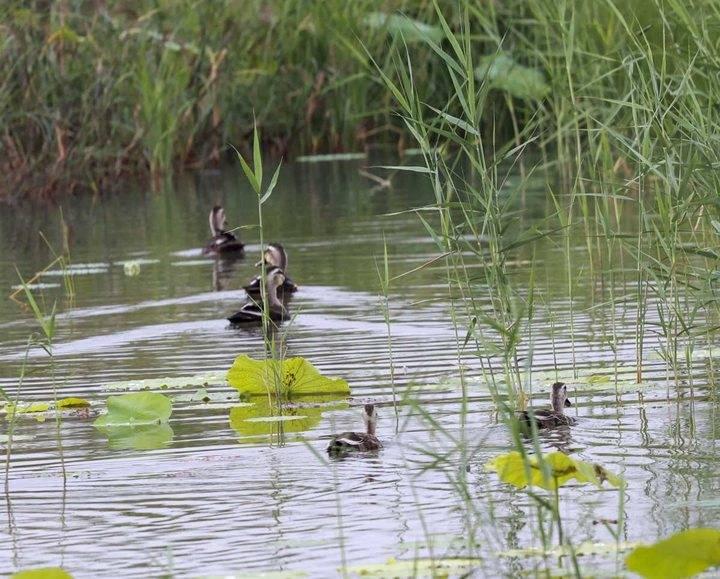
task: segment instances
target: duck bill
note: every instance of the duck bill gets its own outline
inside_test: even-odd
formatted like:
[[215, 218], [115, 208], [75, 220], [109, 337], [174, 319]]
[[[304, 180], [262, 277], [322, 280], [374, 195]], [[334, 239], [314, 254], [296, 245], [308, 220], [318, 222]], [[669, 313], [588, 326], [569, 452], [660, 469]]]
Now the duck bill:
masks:
[[573, 405], [569, 399], [566, 399], [565, 402], [564, 406], [567, 407], [572, 407]]

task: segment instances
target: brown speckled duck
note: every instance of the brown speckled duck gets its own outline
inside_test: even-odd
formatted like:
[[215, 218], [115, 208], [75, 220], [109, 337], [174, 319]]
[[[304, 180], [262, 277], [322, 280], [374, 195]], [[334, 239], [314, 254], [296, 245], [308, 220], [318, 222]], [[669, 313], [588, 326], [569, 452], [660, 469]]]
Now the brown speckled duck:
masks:
[[567, 426], [576, 424], [576, 420], [572, 417], [568, 416], [564, 414], [564, 408], [572, 406], [567, 394], [567, 386], [561, 382], [557, 382], [552, 385], [551, 392], [551, 408], [535, 410], [532, 409], [516, 413], [517, 418], [528, 430], [531, 429], [533, 419], [538, 429], [548, 429], [565, 425]]
[[377, 421], [377, 411], [374, 404], [365, 404], [363, 417], [366, 424], [366, 433], [346, 432], [334, 436], [327, 449], [328, 453], [333, 454], [339, 454], [349, 452], [363, 452], [376, 451], [382, 448], [382, 445], [375, 433]]
[[203, 254], [207, 255], [218, 254], [226, 255], [233, 254], [239, 256], [244, 252], [244, 244], [239, 241], [235, 235], [227, 230], [227, 224], [224, 209], [220, 206], [214, 206], [211, 211], [209, 217], [210, 228], [212, 237], [203, 250]]

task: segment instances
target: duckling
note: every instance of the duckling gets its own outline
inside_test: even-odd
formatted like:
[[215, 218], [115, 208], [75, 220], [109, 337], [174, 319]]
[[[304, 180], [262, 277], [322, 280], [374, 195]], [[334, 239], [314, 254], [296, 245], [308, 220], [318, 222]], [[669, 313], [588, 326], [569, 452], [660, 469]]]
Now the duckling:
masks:
[[567, 394], [567, 386], [561, 382], [557, 382], [552, 385], [551, 394], [551, 409], [529, 410], [516, 413], [516, 417], [528, 430], [530, 430], [533, 419], [538, 429], [548, 429], [563, 425], [572, 425], [576, 424], [576, 420], [572, 417], [568, 416], [564, 414], [564, 407], [568, 407], [572, 406]]
[[327, 448], [328, 454], [337, 454], [356, 451], [361, 452], [376, 451], [382, 448], [382, 444], [375, 434], [377, 421], [377, 411], [374, 404], [365, 404], [363, 418], [366, 424], [366, 433], [349, 432], [345, 432], [341, 434], [335, 435]]
[[240, 242], [234, 234], [226, 230], [227, 224], [224, 209], [220, 206], [214, 206], [209, 215], [209, 221], [212, 237], [203, 250], [203, 254], [220, 254], [239, 253], [244, 252], [244, 244]]
[[[278, 298], [277, 293], [285, 278], [283, 271], [279, 268], [275, 267], [271, 267], [266, 272], [266, 279], [265, 283], [267, 300], [269, 309], [268, 313], [271, 320], [276, 321], [280, 321], [286, 318], [288, 313], [282, 302]], [[263, 306], [262, 302], [252, 300], [243, 305], [239, 311], [227, 318], [232, 325], [243, 324], [258, 324], [262, 323], [263, 313]]]
[[[256, 267], [262, 266], [263, 261], [268, 266], [277, 267], [283, 270], [286, 276], [285, 281], [278, 290], [281, 294], [285, 295], [293, 293], [297, 291], [298, 287], [287, 275], [288, 258], [287, 253], [283, 246], [279, 244], [269, 244], [263, 253], [263, 259], [255, 264]], [[244, 288], [248, 295], [253, 298], [260, 295], [260, 282], [261, 276], [255, 276]]]

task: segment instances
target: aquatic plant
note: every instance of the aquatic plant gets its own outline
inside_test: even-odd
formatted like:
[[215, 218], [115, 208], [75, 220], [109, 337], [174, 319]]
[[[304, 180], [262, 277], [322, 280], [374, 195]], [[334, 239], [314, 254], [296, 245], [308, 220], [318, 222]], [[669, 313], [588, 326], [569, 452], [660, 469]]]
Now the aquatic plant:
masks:
[[641, 546], [636, 548], [626, 557], [625, 561], [628, 569], [648, 579], [680, 579], [696, 575], [711, 567], [720, 566], [720, 530], [711, 528], [698, 528], [679, 532], [650, 546]]
[[73, 579], [72, 575], [60, 567], [45, 567], [41, 568], [36, 568], [17, 571], [10, 576], [10, 579]]
[[497, 473], [503, 482], [507, 483], [519, 488], [530, 486], [536, 486], [550, 490], [554, 490], [573, 480], [579, 483], [589, 483], [600, 487], [605, 480], [615, 487], [624, 486], [624, 481], [600, 465], [586, 462], [575, 459], [562, 452], [554, 452], [538, 457], [534, 456], [528, 457], [518, 452], [514, 451], [509, 453], [497, 456], [486, 463], [485, 468]]
[[279, 360], [268, 359], [264, 360], [255, 360], [245, 355], [239, 355], [227, 373], [227, 382], [245, 396], [268, 396], [285, 400], [291, 400], [297, 397], [307, 396], [320, 397], [327, 400], [340, 399], [351, 394], [347, 381], [337, 378], [326, 378], [308, 361], [300, 357], [296, 357]]
[[172, 400], [163, 394], [152, 392], [132, 392], [125, 394], [108, 397], [106, 404], [108, 412], [95, 420], [94, 424], [96, 428], [105, 430], [120, 426], [135, 426], [167, 423], [172, 413]]

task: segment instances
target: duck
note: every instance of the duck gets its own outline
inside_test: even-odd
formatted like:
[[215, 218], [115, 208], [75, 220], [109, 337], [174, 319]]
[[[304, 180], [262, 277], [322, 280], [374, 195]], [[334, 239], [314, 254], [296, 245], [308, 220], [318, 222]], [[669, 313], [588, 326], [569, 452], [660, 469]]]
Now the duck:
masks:
[[[287, 310], [283, 304], [278, 298], [278, 289], [283, 283], [285, 279], [284, 271], [277, 267], [271, 267], [266, 272], [266, 277], [265, 284], [269, 318], [274, 321], [283, 321], [288, 315]], [[233, 325], [248, 324], [262, 324], [263, 316], [263, 306], [262, 301], [251, 300], [242, 306], [240, 310], [226, 319]]]
[[[281, 268], [285, 274], [285, 282], [278, 288], [278, 292], [283, 295], [291, 294], [297, 291], [298, 287], [287, 275], [288, 258], [286, 250], [281, 244], [271, 243], [265, 249], [263, 253], [263, 258], [254, 265], [259, 268], [264, 262], [266, 266]], [[261, 276], [255, 276], [244, 288], [246, 292], [249, 296], [254, 298], [260, 295], [260, 282]]]
[[327, 448], [327, 452], [332, 455], [348, 452], [368, 452], [377, 451], [382, 448], [382, 444], [375, 434], [377, 421], [377, 410], [374, 404], [365, 404], [363, 418], [366, 424], [366, 432], [362, 433], [354, 432], [345, 432], [340, 434], [334, 435]]
[[563, 382], [555, 382], [551, 388], [551, 408], [535, 410], [531, 409], [529, 410], [518, 412], [516, 416], [526, 429], [531, 429], [533, 420], [536, 425], [537, 429], [549, 429], [561, 426], [568, 426], [576, 424], [575, 418], [568, 416], [564, 414], [564, 408], [573, 406], [568, 398], [567, 387]]
[[212, 209], [209, 215], [209, 222], [212, 237], [202, 251], [204, 255], [213, 254], [238, 254], [244, 252], [244, 246], [233, 233], [227, 230], [227, 223], [224, 210], [222, 206], [216, 205]]

